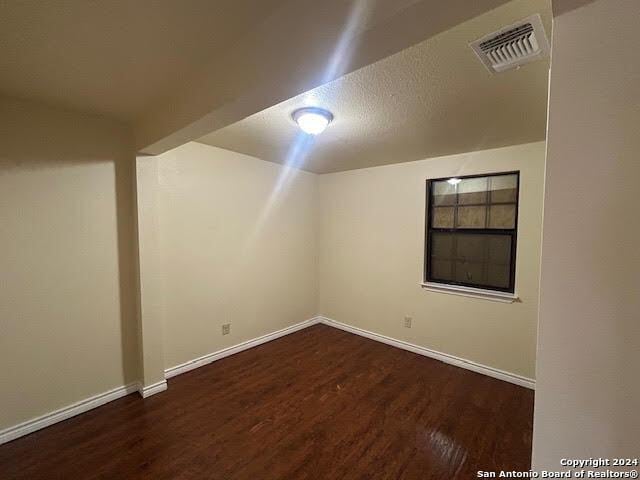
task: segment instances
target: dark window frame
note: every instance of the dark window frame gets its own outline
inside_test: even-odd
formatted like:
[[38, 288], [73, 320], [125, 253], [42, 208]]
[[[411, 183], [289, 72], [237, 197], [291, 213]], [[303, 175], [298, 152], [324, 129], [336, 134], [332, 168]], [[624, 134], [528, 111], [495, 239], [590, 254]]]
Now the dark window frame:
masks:
[[[520, 170], [514, 171], [487, 173], [461, 176], [454, 176], [426, 179], [425, 243], [423, 279], [424, 283], [458, 286], [482, 290], [509, 293], [515, 293], [516, 256], [520, 199]], [[432, 227], [432, 211], [431, 204], [433, 183], [441, 181], [446, 181], [452, 178], [458, 178], [462, 180], [476, 178], [501, 176], [516, 175], [516, 183], [515, 220], [513, 229], [476, 228], [448, 228]], [[449, 280], [432, 279], [430, 260], [432, 237], [432, 232], [439, 232], [460, 234], [503, 235], [511, 237], [511, 249], [509, 286], [505, 288], [487, 285]]]

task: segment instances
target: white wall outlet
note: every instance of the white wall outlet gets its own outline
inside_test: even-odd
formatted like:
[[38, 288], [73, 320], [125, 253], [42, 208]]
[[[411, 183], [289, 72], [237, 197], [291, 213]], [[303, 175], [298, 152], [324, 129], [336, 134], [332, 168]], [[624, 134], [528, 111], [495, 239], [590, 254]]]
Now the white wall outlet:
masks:
[[231, 324], [223, 324], [222, 327], [222, 335], [226, 335], [230, 334], [231, 326]]
[[404, 319], [404, 327], [407, 328], [411, 328], [412, 326], [412, 317], [410, 316], [405, 316]]

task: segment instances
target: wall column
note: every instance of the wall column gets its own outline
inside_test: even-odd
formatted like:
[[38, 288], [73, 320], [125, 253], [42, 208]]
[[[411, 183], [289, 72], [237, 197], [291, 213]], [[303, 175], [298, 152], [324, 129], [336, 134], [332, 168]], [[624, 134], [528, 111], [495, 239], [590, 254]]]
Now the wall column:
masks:
[[640, 346], [640, 225], [638, 210], [640, 195], [640, 58], [638, 52], [638, 21], [640, 17], [640, 3], [636, 0], [554, 0], [554, 17], [549, 104], [545, 197], [543, 229], [533, 460], [534, 469], [567, 470], [560, 465], [561, 458], [637, 458], [640, 451], [640, 429], [638, 365]]
[[157, 159], [153, 156], [137, 156], [136, 161], [137, 227], [137, 235], [139, 259], [139, 339], [141, 370], [140, 375], [140, 394], [145, 397], [164, 391], [168, 387], [164, 375], [163, 334], [163, 314], [161, 288], [162, 282], [161, 260], [158, 247], [159, 235], [157, 190], [158, 178]]

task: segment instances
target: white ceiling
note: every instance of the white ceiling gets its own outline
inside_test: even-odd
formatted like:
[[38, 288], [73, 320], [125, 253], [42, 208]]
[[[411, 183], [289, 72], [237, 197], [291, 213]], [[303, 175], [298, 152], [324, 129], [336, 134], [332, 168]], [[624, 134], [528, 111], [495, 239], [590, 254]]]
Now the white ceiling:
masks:
[[[545, 137], [548, 59], [526, 65], [519, 69], [496, 75], [489, 74], [468, 46], [468, 42], [535, 13], [541, 13], [548, 38], [551, 32], [551, 0], [515, 0], [398, 53], [315, 89], [255, 114], [201, 138], [201, 142], [280, 163], [295, 162], [300, 168], [319, 173], [324, 173], [414, 160], [454, 153], [492, 148], [541, 140]], [[307, 105], [321, 106], [333, 112], [335, 119], [323, 134], [315, 138], [313, 146], [306, 144], [300, 149], [300, 134], [290, 117], [292, 110]]]
[[111, 116], [124, 120], [131, 120], [193, 76], [202, 65], [219, 54], [264, 20], [268, 14], [284, 4], [286, 0], [164, 0], [98, 1], [58, 0], [54, 1], [16, 0], [0, 2], [0, 92], [8, 96], [38, 100], [53, 105]]
[[[540, 0], [518, 0], [452, 29], [448, 28], [502, 3], [507, 0], [485, 0], [481, 2], [424, 0], [142, 0], [128, 2], [117, 0], [61, 0], [53, 1], [0, 1], [0, 94], [121, 119], [133, 126], [139, 145], [154, 145], [148, 153], [157, 153], [221, 127], [202, 141], [277, 162], [284, 162], [297, 131], [288, 116], [300, 105], [315, 104], [330, 108], [337, 118], [311, 152], [303, 167], [313, 171], [332, 171], [538, 139], [544, 135], [544, 99], [546, 92], [546, 66], [540, 63], [495, 78], [486, 73], [466, 45], [467, 41], [537, 10], [543, 13], [549, 28], [549, 4]], [[270, 108], [264, 108], [335, 78], [314, 90]]]
[[131, 126], [137, 151], [156, 155], [227, 125], [395, 53], [501, 4], [508, 0], [446, 0], [258, 0], [0, 0], [0, 95], [31, 100], [53, 106], [116, 118]]

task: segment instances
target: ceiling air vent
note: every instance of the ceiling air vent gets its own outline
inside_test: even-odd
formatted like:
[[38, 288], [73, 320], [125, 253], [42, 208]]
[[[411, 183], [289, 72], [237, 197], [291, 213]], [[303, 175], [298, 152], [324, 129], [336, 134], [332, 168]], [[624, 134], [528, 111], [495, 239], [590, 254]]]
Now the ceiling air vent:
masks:
[[549, 46], [539, 14], [535, 14], [514, 24], [487, 35], [469, 44], [478, 57], [490, 72], [495, 73], [514, 68], [523, 64], [543, 58], [548, 55]]

